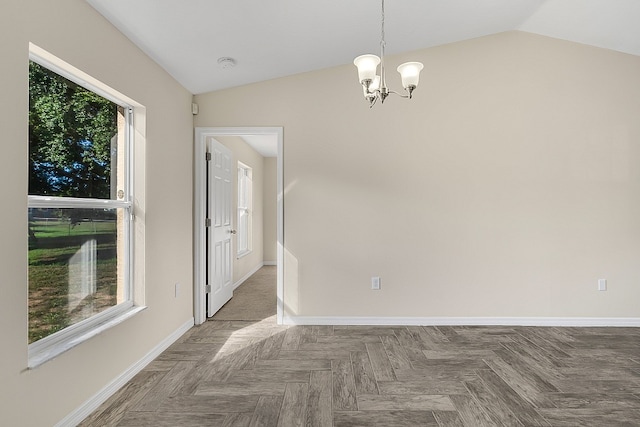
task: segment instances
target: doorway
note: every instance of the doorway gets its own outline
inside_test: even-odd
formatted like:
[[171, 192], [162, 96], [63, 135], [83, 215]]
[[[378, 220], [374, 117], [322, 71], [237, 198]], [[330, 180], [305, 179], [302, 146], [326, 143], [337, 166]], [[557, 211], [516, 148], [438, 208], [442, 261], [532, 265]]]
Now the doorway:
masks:
[[213, 138], [232, 136], [252, 138], [261, 137], [269, 137], [275, 141], [277, 152], [276, 190], [277, 196], [276, 211], [276, 319], [278, 324], [283, 324], [283, 261], [284, 257], [283, 190], [283, 127], [196, 127], [195, 132], [194, 167], [195, 165], [194, 224], [194, 316], [196, 324], [202, 324], [207, 318], [207, 293], [211, 291], [207, 278], [208, 264], [211, 258], [207, 243], [208, 238], [207, 215], [208, 169], [207, 152]]

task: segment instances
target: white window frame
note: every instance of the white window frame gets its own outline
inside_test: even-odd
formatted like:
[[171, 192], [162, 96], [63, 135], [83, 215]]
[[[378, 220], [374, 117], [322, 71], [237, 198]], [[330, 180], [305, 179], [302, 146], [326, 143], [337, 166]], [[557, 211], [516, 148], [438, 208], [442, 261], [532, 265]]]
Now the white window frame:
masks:
[[[252, 179], [253, 171], [251, 167], [241, 162], [238, 162], [238, 177], [237, 186], [238, 190], [237, 205], [237, 257], [238, 259], [248, 255], [252, 252], [252, 232], [253, 214], [252, 210], [253, 204], [253, 184]], [[245, 239], [247, 243], [246, 247], [240, 245]], [[243, 221], [243, 216], [246, 216], [246, 228]], [[240, 203], [244, 201], [247, 203]]]
[[60, 197], [28, 195], [28, 208], [73, 208], [124, 209], [125, 213], [124, 232], [124, 260], [125, 268], [124, 301], [99, 313], [63, 329], [28, 345], [28, 368], [34, 368], [109, 328], [126, 320], [147, 307], [134, 304], [134, 271], [133, 267], [134, 233], [133, 175], [134, 171], [134, 129], [133, 125], [134, 107], [116, 92], [97, 82], [92, 82], [90, 77], [34, 45], [30, 44], [29, 60], [34, 62], [124, 108], [126, 121], [124, 137], [126, 149], [125, 170], [124, 197], [119, 199], [103, 199]]

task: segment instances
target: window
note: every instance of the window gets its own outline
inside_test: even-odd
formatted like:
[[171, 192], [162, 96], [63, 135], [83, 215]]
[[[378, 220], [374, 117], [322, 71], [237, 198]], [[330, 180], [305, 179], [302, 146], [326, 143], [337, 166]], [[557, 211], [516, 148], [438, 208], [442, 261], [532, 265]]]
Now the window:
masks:
[[29, 114], [28, 263], [28, 331], [30, 366], [45, 360], [69, 348], [83, 336], [87, 335], [133, 308], [131, 269], [132, 169], [131, 145], [133, 108], [108, 94], [89, 89], [90, 85], [71, 73], [32, 53], [29, 64]]
[[251, 251], [252, 207], [252, 170], [250, 167], [238, 162], [238, 210], [237, 233], [237, 256], [241, 257], [250, 253]]

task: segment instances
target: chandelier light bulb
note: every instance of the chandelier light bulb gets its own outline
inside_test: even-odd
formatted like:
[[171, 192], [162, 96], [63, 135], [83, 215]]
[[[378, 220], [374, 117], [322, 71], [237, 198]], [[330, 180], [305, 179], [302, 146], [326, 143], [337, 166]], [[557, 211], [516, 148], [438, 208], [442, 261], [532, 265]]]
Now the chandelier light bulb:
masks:
[[358, 57], [354, 59], [354, 64], [358, 68], [358, 72], [359, 80], [363, 85], [365, 81], [372, 81], [375, 79], [377, 71], [377, 67], [380, 62], [380, 58], [378, 56], [370, 54], [365, 54]]
[[402, 86], [406, 89], [412, 86], [417, 87], [419, 80], [419, 76], [421, 71], [424, 67], [422, 63], [418, 62], [408, 62], [404, 63], [397, 67], [397, 71], [401, 74]]
[[379, 75], [376, 75], [370, 85], [369, 90], [372, 91], [379, 90], [380, 86], [380, 83], [381, 79]]

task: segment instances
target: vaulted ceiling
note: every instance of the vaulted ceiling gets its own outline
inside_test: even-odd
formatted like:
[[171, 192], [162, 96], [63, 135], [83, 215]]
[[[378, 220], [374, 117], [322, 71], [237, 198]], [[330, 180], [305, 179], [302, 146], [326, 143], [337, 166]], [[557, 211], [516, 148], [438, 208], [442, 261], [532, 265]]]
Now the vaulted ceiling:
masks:
[[[134, 0], [86, 0], [97, 10], [192, 93], [197, 94], [279, 77], [350, 63], [356, 55], [379, 52], [380, 28], [380, 0]], [[386, 53], [391, 54], [435, 46], [510, 30], [519, 30], [615, 50], [640, 56], [640, 0], [385, 0]], [[218, 62], [220, 57], [231, 57], [237, 62], [234, 67], [222, 68]]]

